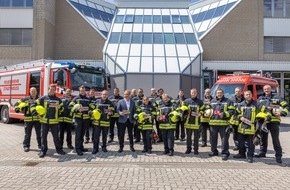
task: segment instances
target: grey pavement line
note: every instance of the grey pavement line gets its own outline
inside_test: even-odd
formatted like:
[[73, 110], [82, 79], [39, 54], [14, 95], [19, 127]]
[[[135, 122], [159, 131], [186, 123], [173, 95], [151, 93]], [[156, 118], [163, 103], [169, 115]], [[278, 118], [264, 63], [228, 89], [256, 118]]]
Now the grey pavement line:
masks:
[[70, 162], [40, 161], [29, 161], [11, 160], [7, 161], [0, 161], [0, 167], [14, 166], [25, 167], [83, 167], [85, 168], [96, 167], [131, 168], [129, 167], [150, 168], [168, 168], [166, 167], [175, 168], [191, 168], [214, 169], [268, 169], [273, 170], [277, 169], [279, 170], [283, 169], [290, 170], [290, 165], [283, 164], [279, 165], [275, 163], [271, 164], [266, 164], [258, 162], [252, 164], [246, 163], [227, 162], [215, 163], [187, 163], [173, 162], [167, 163], [169, 162], [149, 163], [140, 163], [124, 162], [120, 163], [104, 162], [89, 162], [85, 161], [77, 162]]

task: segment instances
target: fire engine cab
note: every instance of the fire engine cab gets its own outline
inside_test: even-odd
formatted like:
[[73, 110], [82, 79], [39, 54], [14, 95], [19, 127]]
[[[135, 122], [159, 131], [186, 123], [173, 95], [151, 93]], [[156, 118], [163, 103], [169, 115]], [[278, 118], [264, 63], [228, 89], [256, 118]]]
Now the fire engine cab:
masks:
[[29, 90], [31, 87], [35, 87], [40, 97], [48, 93], [48, 88], [50, 84], [56, 84], [57, 88], [56, 96], [60, 97], [63, 96], [64, 91], [69, 87], [72, 91], [72, 95], [75, 96], [79, 93], [79, 86], [84, 85], [87, 91], [91, 88], [95, 88], [97, 97], [101, 95], [101, 91], [110, 88], [110, 78], [102, 67], [97, 67], [92, 64], [80, 64], [73, 62], [42, 60], [2, 67], [0, 69], [0, 101], [1, 121], [4, 123], [9, 123], [13, 121], [13, 119], [24, 119], [23, 114], [15, 113], [13, 105], [20, 99], [26, 96], [29, 96]]
[[244, 91], [249, 90], [253, 93], [253, 99], [256, 100], [264, 93], [263, 88], [264, 85], [270, 85], [272, 88], [272, 92], [275, 93], [279, 93], [279, 85], [277, 81], [278, 80], [273, 79], [269, 73], [268, 72], [265, 76], [261, 73], [256, 73], [254, 74], [239, 72], [232, 73], [234, 74], [221, 75], [213, 86], [211, 90], [211, 94], [214, 98], [215, 97], [217, 89], [222, 89], [224, 90], [224, 94], [225, 96], [230, 98], [235, 96], [235, 88], [239, 87], [242, 91], [243, 95]]

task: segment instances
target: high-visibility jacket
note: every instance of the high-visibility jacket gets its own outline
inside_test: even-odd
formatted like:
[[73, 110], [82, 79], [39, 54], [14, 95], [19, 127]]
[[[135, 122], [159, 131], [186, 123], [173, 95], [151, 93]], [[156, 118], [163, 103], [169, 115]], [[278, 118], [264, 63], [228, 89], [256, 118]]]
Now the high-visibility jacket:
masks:
[[[94, 97], [89, 97], [90, 101], [91, 101], [91, 105], [95, 105], [95, 104], [97, 100], [97, 98], [93, 96]], [[93, 122], [94, 119], [92, 115], [91, 116], [90, 118]]]
[[188, 107], [188, 110], [186, 114], [187, 115], [186, 119], [185, 124], [184, 123], [185, 128], [190, 129], [199, 129], [200, 125], [200, 115], [202, 115], [204, 110], [204, 106], [203, 101], [197, 98], [197, 97], [195, 98], [189, 98], [184, 101], [184, 105]]
[[70, 97], [64, 97], [66, 96], [60, 98], [62, 101], [64, 109], [62, 113], [60, 114], [59, 118], [59, 122], [72, 123], [72, 115], [69, 105], [72, 100], [72, 98]]
[[112, 112], [113, 115], [114, 113], [114, 105], [110, 100], [106, 99], [105, 101], [101, 99], [97, 99], [94, 106], [95, 106], [95, 109], [97, 109], [101, 112], [101, 116], [99, 120], [93, 120], [93, 124], [94, 126], [109, 127], [110, 125], [110, 120], [111, 116], [107, 114], [110, 112]]
[[141, 113], [143, 113], [145, 114], [144, 119], [144, 121], [140, 122], [142, 121], [138, 120], [138, 128], [141, 130], [153, 130], [153, 125], [154, 117], [155, 117], [157, 113], [156, 112], [156, 108], [151, 104], [153, 103], [149, 102], [148, 105], [142, 104], [137, 108], [136, 112], [137, 113], [133, 116], [136, 117]]
[[[35, 112], [36, 106], [39, 105], [43, 106], [46, 111], [46, 113], [42, 116], [40, 116], [40, 121], [41, 123], [50, 124], [58, 124], [59, 122], [59, 114], [64, 110], [62, 100], [54, 95], [47, 95], [42, 97], [41, 97], [35, 101], [35, 105], [31, 107], [31, 112]], [[59, 106], [59, 110], [58, 108]]]
[[275, 94], [275, 95], [271, 93], [270, 96], [267, 96], [264, 94], [259, 97], [258, 100], [259, 103], [266, 106], [271, 113], [272, 114], [272, 118], [270, 122], [279, 122], [279, 124], [281, 120], [280, 117], [275, 116], [274, 113], [274, 109], [278, 109], [280, 112], [281, 116], [287, 116], [289, 108], [289, 104], [281, 97], [277, 94]]
[[[85, 95], [78, 95], [70, 102], [69, 106], [74, 117], [74, 118], [85, 119], [85, 120], [90, 119], [89, 112], [90, 110], [91, 112], [94, 108], [94, 106], [90, 99]], [[79, 110], [74, 110], [74, 105], [77, 105], [75, 104], [79, 104], [81, 105], [81, 109]]]
[[237, 108], [239, 104], [245, 100], [243, 96], [240, 97], [240, 98], [235, 95], [233, 99], [232, 100], [233, 104], [235, 108], [234, 112], [230, 119], [229, 123], [232, 125], [239, 125], [238, 113], [236, 112], [236, 108]]
[[[259, 104], [255, 101], [254, 100], [248, 101], [244, 100], [243, 102], [239, 103], [236, 110], [237, 114], [237, 117], [239, 121], [238, 128], [238, 132], [242, 134], [249, 135], [254, 135], [256, 130], [256, 123], [255, 125], [256, 119], [256, 115], [260, 112], [262, 112], [270, 115], [270, 114], [264, 105]], [[242, 122], [240, 121], [241, 117], [245, 117], [243, 118], [247, 119], [247, 122]]]
[[212, 100], [211, 101], [209, 105], [207, 105], [207, 108], [212, 109], [213, 109], [213, 114], [210, 118], [209, 125], [212, 126], [227, 126], [229, 123], [229, 121], [228, 121], [233, 113], [235, 108], [234, 107], [232, 101], [227, 98], [223, 97], [219, 99], [216, 98]]
[[118, 112], [117, 113], [117, 108], [118, 102], [122, 99], [124, 99], [122, 96], [118, 95], [117, 96], [113, 95], [108, 98], [114, 105], [115, 110], [114, 111], [114, 115], [112, 117], [118, 118], [120, 116]]
[[[36, 98], [32, 98], [31, 96], [26, 96], [28, 97], [23, 98], [15, 103], [14, 107], [19, 109], [20, 109], [21, 112], [24, 113], [24, 121], [26, 122], [39, 121], [39, 116], [37, 115], [32, 115], [31, 112], [31, 106], [35, 105], [36, 100], [40, 97], [36, 96]], [[27, 105], [28, 106], [24, 107], [22, 109], [18, 106], [22, 103], [26, 103]]]
[[172, 122], [169, 114], [177, 109], [177, 105], [174, 100], [172, 100], [166, 103], [162, 101], [160, 103], [157, 108], [157, 119], [159, 123], [159, 128], [163, 130], [174, 129], [176, 129], [176, 123], [178, 122]]
[[[209, 97], [204, 96], [203, 101], [204, 107], [208, 107], [206, 106], [209, 105], [211, 100], [214, 98], [210, 95]], [[211, 118], [205, 117], [202, 115], [200, 118], [201, 123], [208, 123], [210, 119]]]

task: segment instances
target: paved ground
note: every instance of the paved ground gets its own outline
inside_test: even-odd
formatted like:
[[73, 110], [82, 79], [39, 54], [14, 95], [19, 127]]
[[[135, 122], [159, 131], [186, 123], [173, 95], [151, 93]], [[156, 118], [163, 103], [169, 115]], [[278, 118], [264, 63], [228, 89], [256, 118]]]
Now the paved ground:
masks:
[[[57, 155], [53, 149], [50, 149], [47, 156], [42, 159], [38, 158], [38, 151], [35, 140], [35, 133], [33, 133], [31, 151], [27, 153], [23, 152], [22, 143], [24, 131], [21, 123], [9, 125], [0, 124], [0, 189], [135, 189], [228, 189], [289, 189], [290, 183], [290, 118], [286, 118], [282, 121], [280, 137], [283, 150], [283, 165], [276, 164], [273, 149], [271, 143], [271, 139], [269, 139], [270, 145], [266, 159], [255, 159], [254, 163], [250, 164], [243, 160], [234, 160], [231, 156], [237, 152], [231, 151], [231, 155], [229, 161], [222, 161], [220, 157], [208, 158], [210, 147], [201, 148], [198, 156], [184, 154], [186, 147], [184, 142], [176, 141], [175, 148], [176, 154], [172, 157], [162, 155], [163, 148], [162, 144], [157, 144], [153, 146], [153, 154], [145, 154], [141, 152], [142, 148], [141, 144], [135, 145], [136, 153], [131, 153], [127, 144], [123, 153], [117, 153], [118, 148], [117, 141], [108, 146], [109, 153], [100, 153], [93, 155], [89, 152], [82, 156], [78, 156], [72, 151], [65, 149], [68, 154], [63, 156]], [[49, 134], [50, 148], [53, 148], [51, 134]], [[85, 146], [91, 150], [92, 142]]]

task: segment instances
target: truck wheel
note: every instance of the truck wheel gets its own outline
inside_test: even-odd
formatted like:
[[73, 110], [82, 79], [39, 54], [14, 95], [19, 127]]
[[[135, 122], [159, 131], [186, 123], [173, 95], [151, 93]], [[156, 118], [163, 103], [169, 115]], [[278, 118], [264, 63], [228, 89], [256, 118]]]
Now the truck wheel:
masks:
[[9, 110], [8, 106], [3, 106], [1, 110], [1, 121], [4, 123], [8, 124], [12, 122], [14, 120], [10, 118], [9, 114]]

